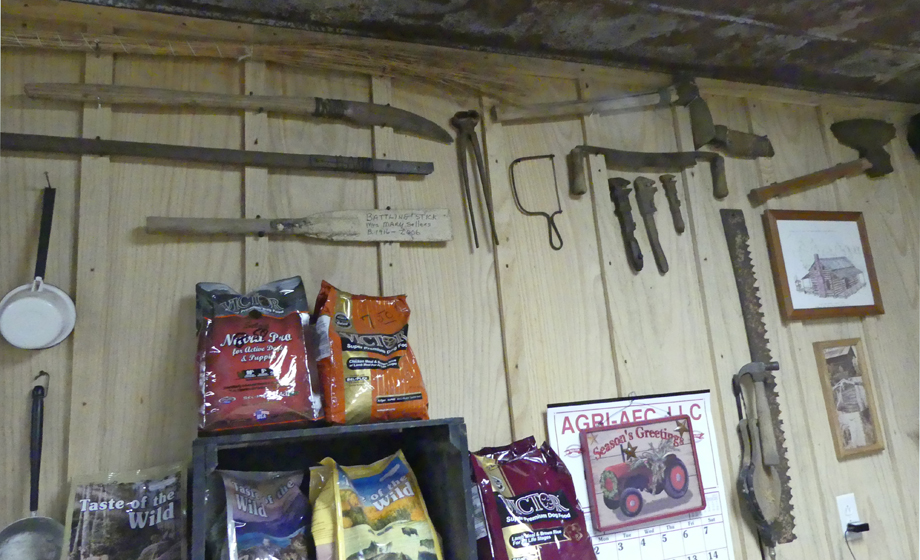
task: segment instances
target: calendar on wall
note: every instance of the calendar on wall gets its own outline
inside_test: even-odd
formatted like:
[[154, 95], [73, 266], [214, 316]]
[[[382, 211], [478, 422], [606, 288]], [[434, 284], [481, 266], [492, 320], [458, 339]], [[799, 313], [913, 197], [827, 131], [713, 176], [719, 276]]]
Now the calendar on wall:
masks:
[[[590, 521], [588, 531], [598, 560], [734, 560], [729, 521], [726, 491], [719, 466], [719, 458], [710, 406], [710, 391], [700, 391], [597, 401], [548, 405], [547, 410], [547, 426], [550, 445], [560, 456], [573, 477], [577, 498], [588, 520], [593, 517], [589, 492], [600, 492], [593, 487], [589, 489], [585, 472], [584, 453], [591, 453], [582, 446], [582, 432], [602, 426], [615, 426], [685, 415], [690, 418], [699, 467], [693, 475], [699, 477], [693, 488], [701, 488], [705, 498], [705, 509], [611, 532], [599, 532]], [[603, 500], [596, 500], [600, 508], [606, 507]]]

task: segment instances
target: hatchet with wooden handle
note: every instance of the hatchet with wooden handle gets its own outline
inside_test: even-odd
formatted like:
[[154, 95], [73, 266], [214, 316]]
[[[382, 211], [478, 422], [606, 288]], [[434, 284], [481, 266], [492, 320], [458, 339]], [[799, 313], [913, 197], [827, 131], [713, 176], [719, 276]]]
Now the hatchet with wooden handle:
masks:
[[799, 192], [829, 184], [839, 179], [856, 176], [864, 173], [871, 178], [883, 177], [893, 171], [890, 155], [886, 152], [884, 147], [895, 135], [895, 127], [890, 123], [874, 119], [852, 119], [833, 123], [830, 128], [836, 139], [844, 145], [858, 151], [859, 159], [844, 163], [782, 182], [751, 190], [747, 196], [753, 205], [757, 206], [773, 198]]
[[753, 205], [757, 206], [771, 199], [795, 193], [830, 184], [840, 179], [859, 175], [873, 166], [865, 157], [852, 161], [839, 164], [832, 167], [784, 181], [751, 190], [747, 196]]

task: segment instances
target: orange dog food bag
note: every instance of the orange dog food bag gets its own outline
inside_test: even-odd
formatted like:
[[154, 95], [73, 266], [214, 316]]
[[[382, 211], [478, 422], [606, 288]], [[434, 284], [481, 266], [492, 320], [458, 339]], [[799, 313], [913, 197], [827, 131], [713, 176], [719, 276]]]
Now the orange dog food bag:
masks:
[[315, 308], [318, 355], [317, 363], [324, 391], [326, 419], [334, 424], [353, 424], [395, 420], [428, 419], [428, 398], [417, 362], [408, 342], [408, 323], [410, 312], [405, 296], [381, 297], [354, 295], [341, 291], [324, 281]]

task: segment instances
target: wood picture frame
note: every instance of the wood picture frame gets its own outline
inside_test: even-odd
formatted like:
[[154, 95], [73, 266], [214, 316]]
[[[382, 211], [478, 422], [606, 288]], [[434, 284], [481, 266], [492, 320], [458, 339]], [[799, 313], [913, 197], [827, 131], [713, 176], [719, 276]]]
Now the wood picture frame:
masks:
[[766, 210], [763, 218], [775, 287], [781, 314], [784, 320], [807, 320], [840, 317], [859, 317], [884, 313], [883, 305], [862, 212], [845, 212]]
[[854, 338], [812, 343], [814, 350], [831, 430], [838, 460], [875, 453], [884, 449], [883, 432], [875, 404], [870, 372], [862, 339]]

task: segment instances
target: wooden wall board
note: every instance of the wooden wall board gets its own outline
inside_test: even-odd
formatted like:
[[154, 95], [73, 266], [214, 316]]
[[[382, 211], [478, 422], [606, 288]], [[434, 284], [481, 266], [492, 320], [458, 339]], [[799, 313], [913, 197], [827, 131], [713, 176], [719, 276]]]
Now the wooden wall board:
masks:
[[[392, 294], [399, 291], [394, 285], [396, 280], [395, 275], [387, 273], [398, 257], [400, 243], [378, 243], [377, 247], [379, 288], [380, 295]], [[374, 175], [375, 208], [379, 209], [396, 208], [400, 205], [397, 195], [398, 190], [395, 175]], [[395, 131], [390, 127], [374, 126], [372, 130], [372, 149], [374, 158], [387, 159], [389, 154], [396, 154], [395, 137]], [[372, 76], [370, 80], [370, 101], [379, 105], [390, 105], [392, 98], [392, 78], [380, 76]]]
[[[141, 231], [146, 215], [240, 217], [241, 169], [146, 161], [118, 160], [111, 163], [111, 185], [106, 197], [94, 199], [101, 207], [89, 210], [107, 224], [107, 256], [103, 264], [79, 263], [90, 268], [82, 273], [104, 279], [106, 291], [96, 294], [86, 315], [105, 317], [101, 328], [94, 333], [102, 360], [101, 367], [79, 373], [97, 391], [77, 393], [76, 385], [71, 441], [87, 440], [71, 447], [69, 473], [76, 474], [139, 468], [188, 458], [197, 423], [196, 382], [193, 363], [195, 349], [194, 320], [194, 287], [197, 281], [218, 281], [241, 286], [242, 241], [147, 235]], [[119, 108], [113, 112], [112, 134], [115, 138], [229, 148], [241, 146], [241, 115], [196, 113], [170, 110], [137, 111]], [[208, 62], [148, 60], [132, 57], [115, 60], [115, 82], [127, 85], [148, 84], [154, 75], [162, 88], [235, 92], [241, 79], [237, 69]]]
[[[880, 318], [866, 322], [866, 330], [870, 343], [884, 331], [885, 337], [884, 358], [878, 358], [873, 346], [869, 351], [871, 361], [878, 364], [874, 369], [876, 377], [883, 375], [899, 386], [888, 390], [888, 401], [880, 400], [879, 404], [888, 407], [888, 418], [894, 417], [895, 424], [890, 429], [899, 431], [906, 449], [898, 453], [895, 463], [901, 472], [901, 479], [908, 490], [903, 493], [905, 497], [917, 494], [918, 469], [917, 450], [920, 445], [920, 432], [916, 420], [920, 414], [920, 397], [916, 398], [918, 378], [910, 373], [918, 370], [917, 360], [918, 328], [918, 301], [920, 293], [911, 290], [920, 284], [916, 275], [911, 282], [911, 274], [918, 274], [918, 267], [912, 263], [920, 261], [917, 244], [920, 226], [920, 161], [906, 144], [906, 124], [910, 114], [894, 118], [897, 124], [899, 141], [892, 146], [899, 184], [897, 204], [888, 203], [881, 213], [887, 226], [872, 229], [885, 231], [890, 250], [897, 248], [898, 256], [891, 255], [897, 262], [898, 274], [904, 279], [886, 281], [886, 292], [894, 298], [893, 305], [898, 305], [897, 299], [901, 299], [905, 309], [912, 309], [912, 316], [904, 318], [910, 322], [900, 328], [889, 324], [881, 325]], [[920, 517], [920, 504], [915, 500], [905, 500], [907, 518], [911, 523]], [[894, 229], [899, 225], [893, 217], [902, 214], [902, 229]], [[918, 550], [918, 537], [912, 540], [912, 550]], [[888, 372], [885, 361], [898, 364]], [[894, 337], [903, 337], [904, 345], [897, 344]], [[915, 108], [911, 115], [920, 112], [920, 108]], [[911, 329], [915, 336], [909, 338]], [[904, 351], [903, 357], [896, 358]]]
[[[313, 298], [319, 291], [322, 280], [327, 280], [340, 289], [351, 293], [377, 295], [379, 290], [377, 248], [373, 245], [346, 244], [296, 237], [273, 239], [269, 241], [267, 262], [259, 266], [267, 268], [266, 279], [278, 279], [298, 275], [302, 277], [309, 297]], [[374, 208], [374, 183], [371, 175], [318, 173], [306, 171], [280, 172], [269, 170], [266, 218], [300, 217], [329, 210]], [[317, 120], [298, 116], [269, 114], [268, 139], [260, 142], [260, 148], [285, 153], [306, 153], [370, 157], [372, 153], [371, 131], [338, 122]], [[370, 101], [370, 82], [362, 76], [314, 72], [268, 65], [266, 77], [266, 94]]]
[[52, 53], [30, 50], [12, 53], [5, 51], [0, 59], [2, 66], [2, 96], [3, 110], [0, 114], [0, 123], [4, 132], [43, 134], [74, 134], [79, 131], [80, 121], [79, 105], [43, 100], [29, 99], [23, 92], [23, 85], [28, 82], [81, 81], [84, 55], [76, 53]]
[[[73, 335], [73, 379], [71, 396], [70, 441], [75, 442], [87, 437], [104, 417], [97, 406], [86, 408], [91, 398], [101, 393], [108, 381], [103, 377], [91, 373], [106, 370], [107, 365], [104, 351], [106, 340], [98, 335], [107, 332], [109, 314], [97, 311], [104, 308], [108, 297], [110, 276], [102, 273], [109, 258], [108, 245], [110, 234], [111, 170], [110, 159], [106, 156], [83, 155], [79, 159], [80, 172], [79, 183], [78, 232], [74, 243], [77, 254], [76, 283], [76, 303], [77, 320]], [[79, 137], [112, 138], [112, 112], [110, 106], [99, 104], [81, 104], [82, 126]], [[87, 83], [112, 84], [114, 72], [114, 57], [110, 55], [98, 56], [87, 56], [84, 61], [83, 81]], [[75, 457], [77, 450], [92, 457], [102, 444], [99, 439], [93, 439], [85, 445], [69, 445], [67, 475], [71, 474], [71, 468], [81, 461]], [[81, 407], [74, 407], [72, 402], [81, 402]]]
[[[797, 404], [805, 413], [802, 434], [809, 438], [819, 498], [824, 496], [819, 505], [826, 513], [821, 515], [828, 548], [841, 556], [845, 554], [833, 503], [828, 503], [830, 497], [851, 492], [858, 488], [860, 512], [867, 520], [878, 519], [872, 527], [880, 525], [883, 533], [879, 541], [872, 540], [874, 553], [881, 553], [882, 547], [886, 556], [908, 558], [910, 553], [905, 540], [897, 537], [899, 533], [909, 530], [900, 511], [901, 494], [888, 458], [884, 454], [871, 456], [852, 461], [838, 462], [833, 451], [832, 436], [827, 421], [812, 346], [815, 341], [865, 336], [861, 320], [856, 319], [831, 321], [790, 322], [784, 326], [782, 336], [787, 338], [791, 358], [794, 364]], [[820, 109], [809, 107], [798, 107], [770, 102], [752, 103], [752, 120], [769, 135], [777, 152], [785, 154], [781, 161], [773, 157], [773, 170], [781, 179], [831, 165], [834, 158], [828, 152], [830, 142]], [[771, 208], [822, 210], [840, 210], [838, 186], [834, 185], [770, 201], [766, 205]], [[758, 160], [765, 182], [771, 170], [764, 160]], [[856, 550], [868, 546], [864, 541], [852, 544]], [[768, 297], [771, 309], [777, 302], [771, 293]], [[820, 525], [812, 534], [820, 534]], [[825, 475], [829, 472], [834, 472], [833, 478]]]
[[[891, 143], [889, 148], [895, 162], [899, 165], [898, 169], [912, 188], [908, 188], [908, 193], [913, 198], [916, 209], [920, 209], [920, 190], [914, 186], [920, 183], [920, 156], [915, 155], [907, 143], [907, 125], [909, 120], [913, 115], [920, 114], [920, 106], [912, 108], [914, 109], [904, 114], [889, 115], [880, 111], [877, 117], [886, 118], [896, 125], [897, 133], [897, 140]], [[916, 212], [915, 216], [920, 217]]]
[[[872, 179], [862, 176], [839, 181], [835, 188], [841, 210], [858, 209], [863, 212], [870, 244], [878, 269], [880, 286], [885, 307], [885, 317], [866, 318], [862, 322], [869, 363], [875, 385], [885, 385], [876, 390], [880, 419], [885, 435], [886, 455], [896, 476], [896, 487], [902, 489], [899, 494], [906, 519], [918, 516], [918, 501], [906, 497], [918, 495], [920, 475], [916, 458], [920, 452], [917, 439], [918, 393], [918, 376], [911, 374], [920, 370], [920, 309], [918, 305], [920, 286], [917, 267], [913, 263], [918, 262], [918, 242], [917, 205], [914, 193], [917, 183], [910, 177], [920, 175], [920, 165], [914, 157], [906, 158], [898, 148], [904, 138], [902, 129], [897, 139], [887, 147], [892, 154], [895, 172], [883, 178]], [[850, 118], [865, 117], [864, 112], [837, 110], [823, 111], [825, 122], [830, 123]], [[831, 141], [829, 151], [834, 161], [846, 161], [856, 156], [855, 151]], [[912, 551], [917, 549], [916, 533], [908, 531]], [[913, 349], [903, 355], [899, 350]]]
[[[738, 207], [739, 201], [744, 201], [743, 184], [756, 166], [750, 161], [727, 158], [725, 167], [730, 196], [722, 202], [712, 197], [710, 172], [704, 167], [689, 169], [679, 176], [682, 210], [687, 228], [683, 235], [691, 238], [701, 300], [706, 321], [707, 345], [712, 364], [709, 371], [694, 372], [698, 381], [712, 390], [712, 403], [722, 414], [713, 414], [718, 436], [723, 479], [728, 487], [737, 480], [740, 451], [734, 398], [731, 389], [731, 377], [750, 357], [740, 315], [735, 286], [719, 212], [721, 208]], [[744, 100], [735, 101], [717, 97], [710, 97], [706, 99], [720, 123], [742, 131], [749, 128]], [[734, 522], [731, 526], [736, 558], [751, 559], [758, 557], [756, 536], [744, 522]], [[678, 109], [673, 112], [676, 144], [680, 150], [693, 149], [689, 114], [686, 110]], [[729, 492], [729, 504], [736, 520], [741, 519], [742, 509], [736, 492]]]
[[[267, 261], [271, 240], [267, 237], [247, 236], [244, 240], [244, 281], [245, 285], [242, 289], [249, 292], [272, 280], [268, 274], [270, 269], [262, 264]], [[246, 166], [243, 172], [243, 218], [258, 218], [268, 210], [268, 169], [263, 167]], [[244, 150], [267, 151], [271, 149], [264, 146], [268, 137], [268, 115], [263, 111], [246, 111], [244, 115], [243, 130]], [[265, 95], [265, 87], [266, 63], [247, 59], [244, 63], [243, 80], [241, 94], [246, 95]], [[263, 146], [258, 147], [261, 139]]]
[[[465, 205], [461, 190], [456, 143], [449, 145], [404, 134], [394, 134], [391, 139], [393, 151], [387, 152], [387, 157], [434, 162], [434, 172], [423, 181], [395, 180], [378, 202], [382, 207], [405, 208], [448, 208], [452, 222], [453, 240], [445, 244], [403, 244], [381, 261], [381, 278], [387, 294], [406, 293], [412, 310], [410, 342], [422, 369], [429, 396], [431, 418], [461, 416], [466, 419], [470, 449], [506, 444], [511, 440], [511, 425], [506, 382], [494, 258], [488, 247], [472, 251], [466, 227]], [[456, 112], [479, 107], [477, 98], [442, 94], [435, 88], [424, 88], [402, 81], [392, 81], [390, 104], [421, 114], [455, 134], [448, 121]]]
[[[535, 435], [539, 441], [545, 436], [545, 406], [552, 403], [615, 397], [617, 392], [593, 211], [589, 198], [568, 196], [565, 156], [571, 148], [584, 141], [579, 120], [566, 120], [537, 124], [501, 125], [488, 118], [485, 128], [486, 151], [494, 196], [495, 214], [500, 244], [495, 250], [502, 317], [513, 435], [517, 438]], [[548, 246], [545, 222], [521, 214], [513, 204], [508, 174], [510, 162], [518, 156], [556, 153], [557, 173], [564, 212], [556, 220], [565, 243], [562, 251], [554, 251]], [[571, 99], [576, 97], [575, 83], [569, 80], [542, 80], [539, 89], [544, 101]]]
[[[70, 409], [70, 388], [72, 337], [52, 349], [32, 351], [15, 348], [0, 337], [0, 439], [3, 443], [0, 465], [6, 485], [0, 496], [0, 527], [29, 514], [29, 460], [28, 447], [32, 380], [43, 369], [51, 374], [45, 412], [39, 513], [61, 517], [66, 498], [62, 490], [66, 477], [67, 440]], [[0, 253], [3, 264], [0, 268], [0, 297], [33, 279], [40, 224], [42, 189], [46, 186], [44, 172], [48, 172], [56, 193], [55, 209], [46, 275], [48, 282], [73, 295], [75, 286], [73, 238], [76, 232], [76, 187], [80, 168], [73, 158], [47, 158], [24, 154], [4, 155], [0, 171]], [[81, 77], [82, 55], [64, 55], [52, 57], [35, 53], [10, 56], [5, 53], [0, 59], [2, 108], [0, 126], [6, 132], [72, 135], [79, 132], [80, 116], [75, 107], [64, 109], [25, 98], [22, 93], [22, 83], [35, 79], [46, 80], [65, 79], [79, 81]]]
[[709, 95], [784, 103], [793, 105], [829, 108], [846, 108], [874, 112], [883, 112], [888, 114], [915, 111], [917, 106], [913, 104], [861, 97], [822, 93], [814, 91], [802, 90], [705, 78], [696, 78], [696, 82], [703, 96], [708, 99]]
[[[746, 201], [747, 189], [827, 166], [849, 156], [823, 130], [837, 115], [876, 114], [902, 123], [909, 111], [861, 101], [846, 111], [817, 97], [797, 105], [797, 96], [726, 87], [725, 95], [707, 94], [716, 123], [771, 136], [778, 153], [772, 160], [726, 160], [731, 195], [724, 202], [712, 199], [708, 168], [699, 166], [681, 176], [686, 233], [675, 236], [661, 191], [656, 218], [672, 270], [662, 278], [655, 270], [642, 225], [636, 233], [648, 256], [647, 269], [631, 277], [606, 188], [578, 198], [569, 197], [564, 155], [585, 140], [621, 148], [689, 149], [689, 120], [685, 109], [502, 126], [488, 120], [481, 126], [496, 203], [500, 246], [470, 249], [454, 147], [404, 135], [276, 115], [264, 116], [268, 132], [258, 134], [260, 149], [433, 160], [436, 172], [423, 180], [385, 178], [376, 184], [369, 176], [266, 172], [265, 201], [272, 216], [296, 216], [324, 210], [386, 206], [447, 207], [452, 214], [455, 239], [442, 246], [355, 246], [300, 240], [267, 240], [267, 264], [245, 256], [242, 239], [151, 237], [139, 232], [146, 215], [238, 217], [244, 210], [243, 169], [88, 157], [79, 170], [77, 159], [4, 154], [0, 174], [0, 248], [16, 265], [0, 272], [8, 290], [30, 274], [39, 183], [26, 194], [13, 188], [23, 175], [50, 169], [60, 176], [60, 214], [55, 226], [56, 241], [51, 242], [82, 312], [72, 350], [88, 367], [75, 367], [71, 396], [48, 410], [43, 508], [62, 514], [65, 474], [144, 467], [185, 456], [195, 432], [193, 289], [197, 281], [214, 280], [242, 288], [245, 274], [273, 279], [299, 273], [312, 293], [323, 277], [354, 293], [406, 292], [413, 310], [413, 342], [430, 392], [432, 417], [462, 415], [467, 419], [471, 447], [506, 443], [513, 436], [544, 435], [546, 403], [666, 390], [711, 388], [726, 489], [733, 490], [738, 451], [735, 409], [727, 380], [748, 358], [718, 209], [744, 208], [774, 350], [783, 367], [779, 381], [791, 461], [798, 539], [776, 551], [785, 558], [845, 557], [833, 496], [855, 491], [861, 514], [874, 525], [871, 534], [853, 545], [857, 555], [915, 559], [916, 537], [903, 537], [917, 521], [917, 503], [903, 497], [917, 492], [916, 377], [918, 336], [917, 224], [919, 167], [902, 142], [893, 144], [896, 172], [878, 198], [866, 199], [861, 178], [768, 203], [770, 208], [862, 210], [866, 218], [888, 312], [872, 319], [781, 324], [758, 210]], [[15, 94], [25, 81], [81, 81], [83, 56], [3, 51], [2, 130], [73, 135], [105, 130], [108, 113], [115, 138], [236, 148], [246, 144], [243, 112], [150, 110], [134, 107], [100, 108], [27, 101]], [[852, 336], [865, 339], [889, 446], [884, 453], [840, 463], [835, 459], [811, 342]], [[388, 100], [445, 125], [454, 112], [492, 103], [401, 80], [385, 81], [362, 76], [267, 65], [263, 87], [267, 93], [367, 100]], [[245, 87], [245, 62], [184, 61], [115, 56], [115, 83], [235, 93]], [[4, 437], [20, 448], [20, 459], [5, 455], [2, 465], [25, 488], [25, 396], [35, 367], [62, 368], [70, 379], [69, 349], [65, 345], [27, 357], [0, 345]], [[545, 221], [520, 215], [511, 198], [507, 166], [516, 156], [555, 153], [563, 214], [557, 218], [566, 244], [560, 253], [548, 248]], [[642, 89], [662, 77], [585, 68], [582, 93]], [[576, 80], [527, 77], [542, 61], [530, 62], [519, 80], [534, 102], [577, 98]], [[547, 202], [543, 167], [521, 167], [524, 199], [538, 206]], [[738, 520], [733, 525], [738, 559], [760, 558], [749, 528]], [[0, 506], [3, 521], [24, 514], [25, 491], [7, 492]], [[105, 66], [88, 58], [88, 81], [97, 81]], [[75, 240], [77, 188], [80, 202], [80, 236]], [[592, 170], [599, 185], [604, 170]]]
[[[718, 389], [727, 433], [727, 449], [732, 460], [730, 480], [736, 480], [740, 450], [736, 434], [737, 418], [734, 398], [730, 389], [730, 377], [751, 359], [740, 313], [740, 306], [719, 211], [723, 208], [743, 209], [750, 238], [749, 246], [758, 283], [764, 316], [773, 357], [782, 366], [776, 377], [789, 461], [797, 539], [780, 547], [777, 553], [794, 558], [819, 557], [829, 544], [822, 520], [835, 512], [829, 498], [821, 494], [817, 484], [818, 472], [814, 470], [813, 442], [808, 432], [800, 427], [810, 425], [805, 408], [799, 399], [798, 374], [789, 339], [779, 316], [761, 219], [762, 210], [751, 208], [746, 192], [760, 184], [763, 166], [771, 166], [773, 162], [761, 159], [755, 161], [726, 158], [726, 171], [729, 187], [729, 197], [717, 203], [705, 189], [691, 189], [688, 195], [701, 272], [701, 280], [708, 312], [716, 368], [722, 380]], [[758, 101], [714, 96], [707, 98], [717, 123], [739, 130], [769, 135], [780, 154], [800, 150], [793, 132], [785, 139], [764, 128], [769, 118], [751, 119], [751, 113], [758, 108]], [[737, 523], [747, 559], [758, 558], [756, 539], [747, 523]], [[686, 132], [689, 126], [689, 116], [682, 114], [684, 144], [691, 141]], [[732, 497], [732, 507], [741, 514], [737, 496]], [[779, 154], [772, 159], [785, 158]]]
[[[807, 524], [800, 529], [802, 534], [823, 535], [826, 547], [833, 549], [838, 543], [831, 523], [835, 510], [826, 486], [822, 484], [822, 474], [832, 461], [836, 461], [822, 400], [816, 398], [817, 394], [804, 392], [809, 386], [813, 391], [821, 387], [816, 376], [808, 377], [807, 372], [812, 371], [813, 351], [809, 354], [804, 351], [811, 346], [807, 329], [802, 323], [781, 323], [774, 283], [768, 258], [763, 259], [758, 276], [764, 287], [762, 296], [771, 324], [780, 326], [773, 338], [779, 348], [782, 377], [781, 394], [785, 399], [789, 416], [786, 425], [813, 426], [812, 430], [799, 430], [792, 435], [791, 449], [795, 450], [790, 457], [795, 463], [801, 477], [798, 487], [793, 491], [803, 490], [793, 497], [797, 504], [812, 503], [807, 509], [820, 511], [817, 517], [806, 517], [806, 512], [799, 512], [796, 522]], [[751, 99], [749, 103], [752, 126], [770, 137], [775, 150], [783, 156], [756, 160], [762, 184], [793, 177], [830, 165], [818, 109], [810, 106]], [[757, 230], [758, 236], [764, 235], [761, 217], [765, 208], [833, 210], [835, 205], [833, 190], [817, 190], [772, 200], [758, 209], [749, 227]], [[767, 258], [767, 252], [761, 248], [761, 254]], [[765, 238], [760, 246], [765, 248]]]
[[903, 499], [908, 499], [891, 464], [891, 456], [887, 452], [844, 461], [836, 459], [824, 401], [815, 394], [816, 385], [820, 384], [814, 359], [812, 342], [848, 338], [866, 338], [861, 324], [856, 320], [844, 322], [817, 322], [786, 332], [792, 342], [793, 358], [796, 364], [796, 377], [803, 406], [807, 412], [807, 432], [811, 434], [819, 493], [825, 503], [824, 530], [831, 551], [840, 558], [848, 553], [842, 538], [833, 496], [855, 492], [860, 518], [870, 523], [873, 532], [879, 530], [871, 540], [852, 541], [851, 546], [858, 556], [874, 554], [892, 558], [913, 558], [917, 551], [910, 546], [910, 539], [904, 537], [912, 528], [904, 513]]
[[[635, 188], [631, 194], [633, 216], [637, 223], [635, 234], [644, 255], [644, 265], [641, 272], [635, 273], [627, 263], [621, 232], [608, 191], [607, 177], [622, 177], [632, 181], [640, 175], [658, 182], [658, 174], [644, 174], [605, 169], [599, 176], [592, 174], [600, 243], [620, 384], [622, 393], [654, 394], [664, 391], [681, 391], [697, 389], [708, 380], [712, 365], [708, 347], [698, 343], [697, 333], [705, 331], [705, 321], [698, 285], [691, 236], [675, 232], [663, 189], [659, 185], [655, 198], [656, 212], [654, 216], [661, 246], [669, 264], [669, 271], [662, 275], [656, 267], [646, 229], [635, 198]], [[585, 119], [586, 144], [590, 145], [645, 152], [672, 152], [677, 150], [671, 110], [652, 109], [608, 116], [595, 116]], [[607, 84], [585, 80], [581, 87], [592, 95], [603, 96]]]

